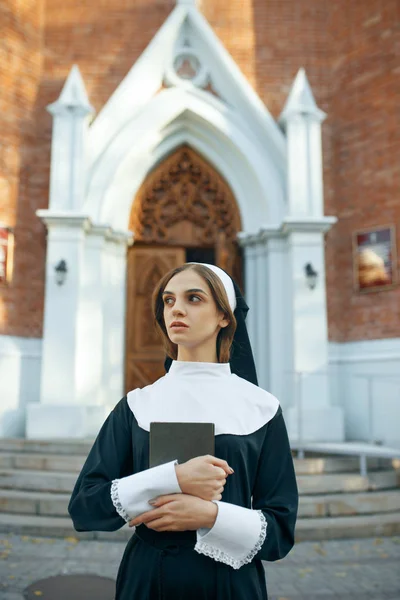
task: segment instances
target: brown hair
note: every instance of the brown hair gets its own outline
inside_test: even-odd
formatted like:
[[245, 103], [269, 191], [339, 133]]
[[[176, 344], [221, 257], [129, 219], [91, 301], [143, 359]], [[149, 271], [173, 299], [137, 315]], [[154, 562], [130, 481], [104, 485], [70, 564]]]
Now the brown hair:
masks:
[[217, 275], [205, 266], [198, 264], [191, 264], [187, 263], [171, 270], [163, 276], [154, 289], [152, 296], [152, 306], [155, 326], [161, 336], [164, 348], [168, 356], [174, 360], [177, 360], [178, 350], [178, 345], [173, 343], [168, 336], [164, 320], [164, 305], [162, 295], [168, 283], [173, 277], [179, 273], [190, 269], [194, 271], [204, 279], [208, 284], [215, 302], [219, 311], [223, 312], [224, 316], [229, 319], [229, 324], [220, 330], [218, 334], [216, 343], [217, 347], [217, 355], [219, 363], [229, 362], [230, 356], [230, 352], [237, 325], [236, 319], [231, 309], [223, 283]]

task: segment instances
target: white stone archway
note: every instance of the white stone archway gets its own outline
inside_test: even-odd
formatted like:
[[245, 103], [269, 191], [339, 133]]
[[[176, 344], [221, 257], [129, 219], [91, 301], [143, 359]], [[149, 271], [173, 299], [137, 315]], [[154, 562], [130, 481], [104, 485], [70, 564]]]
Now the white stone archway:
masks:
[[[78, 69], [74, 67], [58, 101], [50, 107], [54, 120], [49, 210], [37, 211], [49, 230], [46, 275], [46, 294], [40, 402], [28, 408], [27, 437], [84, 437], [96, 433], [105, 415], [123, 393], [125, 305], [126, 247], [133, 238], [127, 230], [133, 199], [148, 173], [176, 147], [187, 143], [215, 167], [227, 181], [236, 196], [243, 225], [240, 239], [245, 251], [246, 298], [250, 307], [248, 325], [261, 385], [276, 394], [284, 404], [294, 400], [288, 383], [300, 370], [319, 375], [306, 378], [307, 405], [302, 434], [305, 439], [341, 440], [344, 426], [339, 411], [329, 405], [329, 382], [324, 370], [328, 362], [323, 234], [335, 220], [323, 215], [320, 125], [323, 115], [316, 106], [304, 72], [300, 71], [282, 116], [282, 132], [193, 3], [180, 3], [89, 128], [87, 117], [92, 110]], [[176, 57], [195, 57], [200, 69], [192, 80], [181, 79], [174, 70]], [[305, 284], [303, 269], [310, 261], [321, 275], [321, 283], [312, 298]], [[68, 266], [67, 280], [62, 288], [54, 282], [54, 268], [62, 258]], [[288, 422], [294, 438], [298, 436], [297, 406], [290, 407]], [[312, 315], [304, 309], [313, 305]]]
[[[115, 135], [111, 143], [97, 159], [90, 173], [83, 212], [96, 221], [108, 223], [117, 230], [126, 228], [133, 199], [149, 171], [174, 149], [186, 142], [212, 163], [230, 184], [237, 198], [245, 231], [256, 231], [261, 224], [277, 224], [281, 222], [284, 214], [285, 182], [283, 174], [279, 172], [272, 159], [252, 136], [246, 125], [225, 106], [204, 92], [190, 93], [184, 89], [169, 89], [158, 94], [141, 113]], [[118, 198], [118, 211], [115, 211], [115, 198]]]

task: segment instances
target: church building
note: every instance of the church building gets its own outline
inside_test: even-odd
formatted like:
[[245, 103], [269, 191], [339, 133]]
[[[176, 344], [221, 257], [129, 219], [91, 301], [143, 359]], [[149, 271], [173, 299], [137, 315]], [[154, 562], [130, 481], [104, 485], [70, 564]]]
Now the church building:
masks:
[[110, 411], [127, 391], [148, 385], [164, 374], [162, 345], [152, 324], [150, 296], [156, 283], [169, 269], [189, 261], [212, 263], [224, 268], [239, 284], [250, 308], [247, 320], [260, 385], [280, 399], [291, 440], [341, 442], [353, 440], [400, 446], [400, 291], [399, 268], [400, 234], [400, 3], [396, 0], [368, 0], [363, 2], [307, 0], [173, 0], [6, 0], [2, 9], [0, 100], [0, 436], [41, 439], [92, 438]]

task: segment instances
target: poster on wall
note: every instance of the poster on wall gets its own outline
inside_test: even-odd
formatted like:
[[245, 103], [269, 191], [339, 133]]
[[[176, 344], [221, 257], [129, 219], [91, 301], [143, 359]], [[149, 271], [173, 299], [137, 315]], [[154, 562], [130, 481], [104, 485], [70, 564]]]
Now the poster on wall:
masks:
[[395, 226], [386, 226], [384, 227], [356, 231], [353, 235], [354, 280], [355, 288], [357, 292], [367, 292], [383, 290], [393, 287], [397, 282]]
[[12, 258], [13, 244], [13, 235], [8, 227], [0, 226], [0, 284], [2, 284], [11, 281]]

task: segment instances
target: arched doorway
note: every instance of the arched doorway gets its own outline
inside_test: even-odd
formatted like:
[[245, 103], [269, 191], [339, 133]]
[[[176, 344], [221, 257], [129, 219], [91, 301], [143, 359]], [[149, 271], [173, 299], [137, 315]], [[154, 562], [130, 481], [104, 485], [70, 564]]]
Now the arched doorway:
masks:
[[156, 167], [148, 176], [137, 194], [130, 214], [129, 229], [134, 232], [135, 244], [128, 250], [127, 283], [127, 325], [125, 383], [126, 391], [150, 384], [164, 374], [164, 355], [161, 343], [153, 325], [150, 300], [155, 284], [165, 272], [187, 261], [208, 262], [218, 265], [231, 274], [243, 289], [244, 275], [241, 249], [236, 240], [237, 234], [241, 229], [241, 220], [237, 204], [229, 185], [211, 165], [188, 146], [182, 146]]

